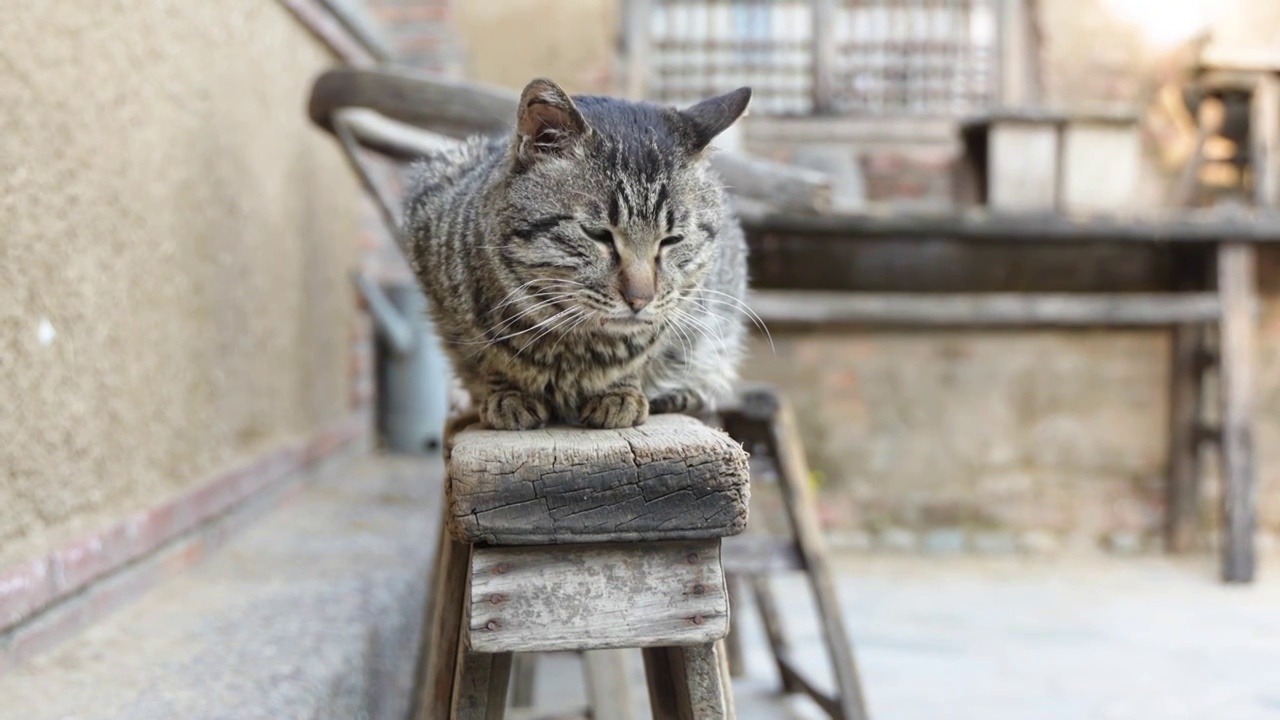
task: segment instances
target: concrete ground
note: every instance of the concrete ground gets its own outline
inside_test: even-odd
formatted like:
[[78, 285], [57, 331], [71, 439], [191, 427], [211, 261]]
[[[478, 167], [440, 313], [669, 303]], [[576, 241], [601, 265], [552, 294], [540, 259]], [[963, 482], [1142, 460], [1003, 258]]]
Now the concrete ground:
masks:
[[[1215, 583], [1215, 568], [1210, 561], [1174, 562], [1157, 558], [1042, 560], [862, 556], [838, 561], [840, 598], [855, 640], [871, 717], [875, 720], [927, 720], [980, 718], [984, 720], [1176, 720], [1198, 718], [1245, 720], [1280, 718], [1280, 576], [1265, 571], [1277, 567], [1278, 557], [1264, 565], [1264, 576], [1253, 588], [1227, 587]], [[808, 702], [778, 700], [777, 679], [752, 608], [743, 608], [734, 616], [747, 641], [747, 676], [734, 682], [739, 720], [776, 720], [825, 717]], [[824, 654], [803, 583], [789, 577], [778, 582], [779, 596], [799, 657], [816, 671], [823, 671]], [[537, 688], [539, 697], [576, 698], [581, 681], [573, 659], [556, 657]]]
[[[320, 477], [286, 505], [259, 519], [205, 563], [26, 666], [0, 671], [0, 720], [352, 720], [402, 720], [406, 711], [440, 495], [437, 464], [363, 459]], [[1065, 560], [922, 558], [903, 555], [838, 558], [838, 592], [854, 637], [873, 720], [1083, 720], [1280, 719], [1280, 558], [1265, 559], [1261, 580], [1252, 587], [1223, 587], [1209, 558], [1183, 563], [1151, 558]], [[777, 680], [753, 608], [744, 604], [733, 617], [746, 642], [746, 676], [734, 682], [740, 720], [780, 720], [822, 717], [808, 703], [776, 697]], [[825, 658], [802, 577], [778, 580], [779, 605], [801, 662], [821, 674]], [[583, 682], [574, 656], [547, 656], [539, 671], [535, 700], [561, 708], [581, 703]], [[635, 707], [646, 706], [638, 653], [631, 654]]]

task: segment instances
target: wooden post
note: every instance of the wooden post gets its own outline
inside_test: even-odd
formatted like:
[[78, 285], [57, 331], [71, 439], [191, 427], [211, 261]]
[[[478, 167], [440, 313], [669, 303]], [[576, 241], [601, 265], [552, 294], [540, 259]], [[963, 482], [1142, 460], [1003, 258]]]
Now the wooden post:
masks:
[[1256, 345], [1255, 328], [1257, 303], [1255, 283], [1256, 272], [1255, 249], [1251, 244], [1227, 242], [1220, 245], [1218, 252], [1218, 283], [1223, 305], [1220, 333], [1221, 458], [1223, 483], [1222, 577], [1227, 583], [1247, 583], [1253, 580], [1256, 565], [1255, 532], [1255, 473], [1253, 435], [1253, 415], [1256, 389], [1254, 380]]
[[[1174, 553], [1188, 552], [1193, 549], [1200, 524], [1199, 506], [1201, 466], [1201, 440], [1199, 431], [1203, 406], [1203, 380], [1205, 368], [1205, 323], [1188, 322], [1175, 325], [1172, 331], [1170, 361], [1170, 396], [1168, 438], [1169, 442], [1166, 495], [1165, 538], [1167, 551]], [[1172, 282], [1174, 290], [1191, 291], [1201, 290], [1205, 282], [1205, 258], [1198, 249], [1178, 248], [1172, 254]]]
[[835, 72], [838, 56], [836, 44], [835, 28], [837, 12], [837, 0], [813, 0], [813, 25], [812, 29], [813, 115], [829, 115], [835, 113]]
[[1026, 0], [1000, 0], [998, 22], [1000, 73], [997, 81], [999, 86], [998, 93], [999, 104], [1006, 107], [1024, 107], [1035, 103], [1035, 71], [1037, 66], [1031, 30], [1032, 20], [1028, 15]]
[[535, 654], [527, 653], [519, 653], [514, 655], [511, 688], [511, 705], [515, 708], [527, 708], [533, 706], [537, 664], [538, 659]]
[[446, 531], [436, 557], [435, 577], [432, 587], [433, 597], [426, 659], [420, 683], [421, 694], [417, 712], [417, 720], [436, 720], [449, 717], [451, 710], [458, 648], [466, 594], [470, 546], [452, 539]]
[[733, 720], [732, 705], [716, 643], [692, 646], [647, 648], [643, 652], [653, 718], [657, 720]]
[[1259, 78], [1252, 97], [1251, 127], [1251, 163], [1254, 181], [1255, 202], [1260, 206], [1273, 209], [1280, 206], [1280, 75], [1266, 73]]
[[623, 15], [623, 34], [625, 65], [626, 98], [637, 100], [649, 99], [649, 75], [651, 64], [651, 37], [652, 9], [651, 0], [625, 0]]
[[591, 720], [633, 720], [633, 702], [627, 669], [628, 649], [607, 649], [584, 652], [582, 658]]
[[504, 716], [512, 662], [512, 653], [485, 654], [472, 651], [464, 644], [459, 644], [453, 692], [451, 720], [502, 720]]

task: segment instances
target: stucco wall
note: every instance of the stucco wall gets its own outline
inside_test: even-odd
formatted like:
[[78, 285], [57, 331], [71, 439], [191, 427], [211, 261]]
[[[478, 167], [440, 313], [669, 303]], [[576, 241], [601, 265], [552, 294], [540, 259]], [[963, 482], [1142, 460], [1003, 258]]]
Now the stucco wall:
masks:
[[600, 93], [613, 91], [620, 11], [622, 3], [617, 0], [499, 0], [479, 2], [455, 2], [454, 10], [458, 27], [463, 37], [466, 76], [470, 79], [520, 90], [531, 79], [540, 75], [552, 78], [572, 93]]
[[149, 505], [203, 476], [340, 417], [346, 410], [353, 303], [346, 273], [353, 263], [357, 188], [329, 141], [305, 124], [305, 97], [311, 78], [332, 61], [277, 3], [260, 0], [210, 2], [64, 0], [9, 4], [0, 23], [0, 438], [0, 565], [133, 509]]

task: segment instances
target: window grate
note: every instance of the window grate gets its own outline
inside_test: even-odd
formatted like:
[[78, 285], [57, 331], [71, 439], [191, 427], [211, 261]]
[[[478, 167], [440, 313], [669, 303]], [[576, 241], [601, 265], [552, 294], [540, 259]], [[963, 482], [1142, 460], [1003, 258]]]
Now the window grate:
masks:
[[[825, 104], [842, 114], [956, 116], [988, 108], [994, 101], [997, 88], [998, 39], [995, 0], [837, 0], [833, 14], [831, 96]], [[816, 107], [815, 84], [814, 0], [650, 0], [648, 90], [653, 99], [684, 105], [746, 83], [755, 88], [754, 112], [783, 115], [811, 115]]]

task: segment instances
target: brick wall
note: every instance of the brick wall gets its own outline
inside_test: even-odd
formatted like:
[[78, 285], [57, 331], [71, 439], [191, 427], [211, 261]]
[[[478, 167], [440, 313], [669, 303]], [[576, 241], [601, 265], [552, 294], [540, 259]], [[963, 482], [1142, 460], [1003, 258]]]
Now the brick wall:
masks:
[[399, 63], [410, 65], [431, 72], [452, 75], [460, 73], [461, 50], [454, 24], [453, 0], [362, 0], [371, 16], [378, 24], [389, 41]]
[[[455, 30], [453, 0], [350, 0], [372, 21], [395, 55], [393, 62], [430, 73], [452, 76], [461, 74], [461, 45]], [[383, 286], [416, 282], [373, 200], [363, 197], [361, 204], [359, 239], [359, 272]], [[362, 312], [358, 313], [353, 330], [351, 369], [353, 410], [372, 411], [376, 403], [376, 347], [374, 322], [360, 301]], [[400, 198], [403, 186], [402, 172], [393, 165], [371, 157], [376, 181], [389, 188], [391, 197]]]

